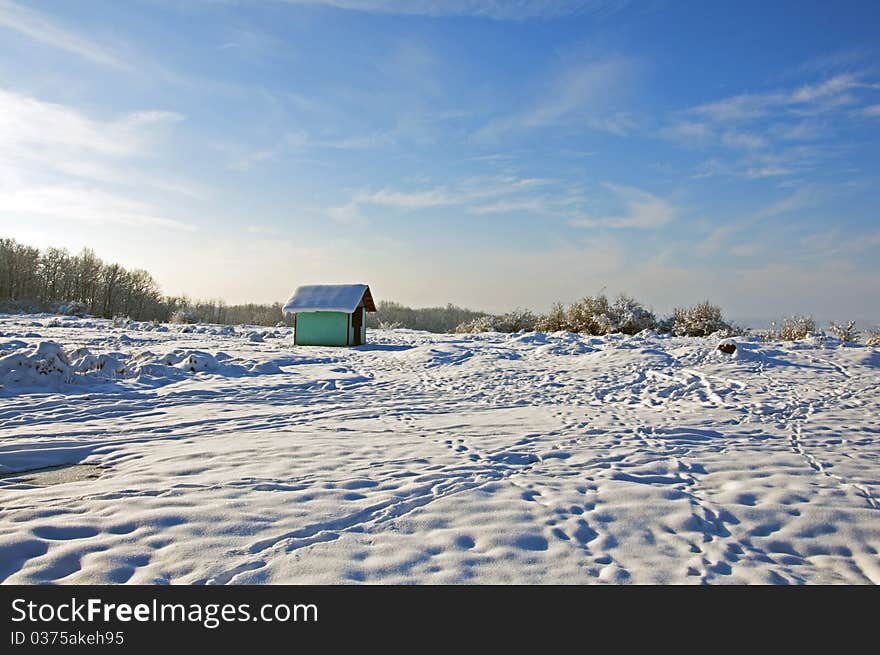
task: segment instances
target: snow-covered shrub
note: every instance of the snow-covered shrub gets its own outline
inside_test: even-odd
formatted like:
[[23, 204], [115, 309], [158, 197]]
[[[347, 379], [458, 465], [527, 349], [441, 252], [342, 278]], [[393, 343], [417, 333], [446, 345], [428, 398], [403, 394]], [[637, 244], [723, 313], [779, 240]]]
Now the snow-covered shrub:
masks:
[[659, 325], [656, 316], [633, 298], [624, 294], [619, 295], [612, 303], [603, 293], [595, 296], [588, 296], [573, 304], [566, 310], [562, 304], [556, 303], [548, 313], [537, 320], [535, 329], [546, 332], [567, 331], [592, 335], [603, 335], [615, 333], [635, 334], [646, 329], [656, 329]]
[[403, 326], [401, 322], [397, 321], [388, 321], [388, 322], [379, 320], [378, 325], [378, 329], [389, 330], [402, 328]]
[[170, 322], [176, 324], [193, 324], [199, 321], [194, 311], [187, 309], [179, 309], [171, 313]]
[[870, 346], [880, 346], [880, 327], [869, 331], [866, 336], [866, 344]]
[[492, 316], [479, 316], [462, 323], [455, 328], [455, 333], [469, 333], [488, 332], [493, 330]]
[[588, 296], [570, 306], [567, 312], [568, 330], [577, 333], [593, 335], [601, 335], [609, 333], [611, 307], [606, 296], [601, 294], [594, 296]]
[[89, 309], [87, 305], [79, 301], [72, 301], [68, 302], [55, 304], [52, 308], [52, 313], [69, 316], [83, 317], [87, 315]]
[[767, 340], [777, 340], [794, 341], [803, 339], [816, 332], [816, 328], [815, 321], [812, 316], [806, 316], [796, 315], [783, 319], [781, 327], [777, 327], [776, 322], [772, 322], [769, 330], [766, 336]]
[[476, 333], [493, 331], [494, 329], [492, 316], [479, 316], [458, 325], [455, 329], [455, 333]]
[[514, 310], [498, 316], [494, 316], [492, 321], [494, 330], [499, 332], [512, 333], [523, 331], [532, 331], [535, 329], [537, 318], [532, 312], [526, 309], [518, 308]]
[[724, 321], [720, 307], [705, 301], [688, 308], [674, 308], [671, 323], [671, 333], [677, 336], [688, 336], [705, 337], [719, 332], [723, 334], [732, 333], [736, 331], [733, 327]]
[[844, 343], [851, 343], [858, 340], [859, 333], [855, 328], [855, 321], [848, 321], [846, 326], [841, 325], [834, 321], [831, 321], [829, 330], [832, 335]]
[[611, 324], [614, 332], [621, 332], [626, 334], [633, 335], [647, 329], [655, 329], [658, 323], [655, 315], [650, 311], [646, 309], [635, 299], [622, 293], [615, 301], [611, 308]]

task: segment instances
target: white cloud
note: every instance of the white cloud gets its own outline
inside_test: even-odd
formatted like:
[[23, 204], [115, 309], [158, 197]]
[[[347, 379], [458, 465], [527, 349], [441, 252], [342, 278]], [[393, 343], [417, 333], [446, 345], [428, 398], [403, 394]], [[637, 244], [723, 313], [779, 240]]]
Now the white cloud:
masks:
[[637, 129], [638, 125], [637, 121], [630, 116], [624, 113], [619, 113], [609, 116], [587, 117], [586, 122], [588, 126], [594, 129], [608, 132], [615, 135], [623, 137], [630, 134]]
[[124, 157], [132, 156], [142, 151], [147, 144], [154, 128], [176, 122], [182, 119], [181, 115], [167, 111], [144, 111], [131, 113], [113, 121], [94, 121], [76, 110], [64, 105], [48, 102], [0, 89], [0, 148], [7, 153], [14, 152], [24, 156], [44, 158], [46, 165], [54, 165], [54, 159], [62, 153], [73, 154], [77, 156]]
[[687, 143], [704, 141], [714, 135], [714, 131], [708, 123], [691, 120], [682, 120], [661, 128], [660, 133], [664, 137]]
[[262, 149], [245, 155], [229, 164], [228, 168], [238, 171], [249, 171], [258, 164], [272, 159], [277, 155], [277, 151], [272, 149]]
[[734, 149], [755, 150], [765, 148], [768, 144], [767, 140], [758, 134], [729, 130], [722, 135], [722, 142], [729, 147]]
[[735, 224], [727, 223], [714, 228], [704, 240], [697, 244], [695, 249], [698, 254], [703, 257], [707, 257], [718, 253], [727, 242], [732, 238], [734, 234], [743, 229], [744, 224]]
[[548, 199], [539, 197], [533, 198], [509, 200], [501, 200], [483, 205], [479, 205], [469, 208], [470, 213], [479, 215], [494, 214], [504, 214], [514, 212], [530, 212], [536, 214], [547, 214], [553, 212], [549, 204]]
[[863, 115], [874, 118], [876, 117], [880, 117], [880, 104], [876, 104], [865, 107], [863, 110]]
[[0, 28], [6, 28], [15, 31], [41, 43], [70, 53], [104, 66], [120, 69], [125, 69], [129, 67], [117, 57], [96, 43], [61, 27], [39, 12], [7, 0], [0, 0]]
[[135, 179], [138, 193], [145, 188], [160, 189], [165, 192], [194, 196], [198, 195], [181, 179], [171, 181], [149, 175], [141, 175], [132, 165], [150, 153], [157, 132], [181, 119], [181, 115], [166, 111], [138, 111], [107, 121], [95, 120], [68, 106], [43, 101], [0, 89], [0, 216], [18, 219], [31, 216], [60, 220], [191, 230], [191, 226], [142, 201], [127, 196], [114, 187], [131, 185]]
[[775, 138], [787, 141], [811, 141], [819, 139], [829, 134], [828, 128], [825, 124], [807, 120], [804, 120], [790, 124], [782, 123], [778, 123], [771, 126], [768, 131], [769, 135]]
[[854, 74], [847, 73], [834, 76], [817, 84], [808, 85], [804, 85], [793, 91], [785, 104], [798, 104], [814, 102], [832, 97], [837, 97], [846, 92], [861, 85]]
[[754, 179], [789, 176], [794, 174], [798, 171], [795, 169], [777, 165], [765, 165], [746, 168], [743, 174], [747, 178]]
[[580, 14], [595, 14], [604, 15], [612, 13], [628, 4], [627, 0], [511, 0], [503, 2], [495, 0], [285, 0], [288, 4], [325, 6], [341, 9], [375, 13], [438, 16], [468, 16], [483, 17], [499, 20], [523, 20], [537, 18], [549, 18]]
[[369, 204], [396, 207], [406, 209], [419, 209], [464, 203], [464, 198], [460, 196], [449, 195], [445, 189], [441, 188], [424, 191], [408, 192], [397, 191], [386, 188], [374, 193], [358, 196], [356, 199], [359, 204]]
[[766, 244], [759, 242], [747, 242], [734, 245], [730, 249], [731, 254], [738, 257], [752, 257], [760, 254], [766, 250]]
[[663, 226], [675, 218], [676, 212], [673, 206], [665, 200], [645, 191], [633, 187], [605, 184], [622, 202], [627, 210], [619, 216], [596, 217], [584, 216], [573, 219], [570, 224], [577, 227], [603, 227], [617, 229], [625, 228], [642, 229], [649, 229]]
[[36, 216], [54, 219], [78, 221], [99, 224], [115, 224], [139, 227], [157, 227], [188, 231], [195, 231], [195, 227], [184, 222], [164, 216], [157, 210], [147, 204], [95, 188], [58, 185], [54, 186], [32, 187], [12, 190], [0, 189], [0, 216], [15, 218], [22, 216]]

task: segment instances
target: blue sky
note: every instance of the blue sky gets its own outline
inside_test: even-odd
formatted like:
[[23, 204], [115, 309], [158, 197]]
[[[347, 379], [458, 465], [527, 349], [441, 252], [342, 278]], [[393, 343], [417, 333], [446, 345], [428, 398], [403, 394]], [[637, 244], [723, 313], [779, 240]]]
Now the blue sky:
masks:
[[370, 283], [376, 297], [419, 306], [449, 302], [496, 311], [523, 305], [538, 310], [602, 290], [631, 293], [660, 311], [710, 298], [735, 318], [756, 319], [808, 311], [821, 318], [880, 320], [880, 79], [878, 3], [774, 2], [416, 0], [214, 1], [163, 0], [0, 2], [0, 233], [40, 246], [93, 247], [103, 258], [151, 270], [166, 292], [238, 301], [282, 301], [298, 283], [362, 281]]

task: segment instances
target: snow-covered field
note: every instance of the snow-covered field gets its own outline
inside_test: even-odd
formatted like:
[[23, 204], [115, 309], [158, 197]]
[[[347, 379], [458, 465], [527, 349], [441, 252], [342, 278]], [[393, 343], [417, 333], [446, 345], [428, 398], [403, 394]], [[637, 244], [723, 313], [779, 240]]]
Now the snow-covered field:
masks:
[[[289, 329], [160, 326], [38, 316], [0, 317], [0, 578], [7, 583], [409, 583], [880, 583], [880, 349], [825, 341], [765, 344], [742, 338], [735, 356], [714, 351], [717, 340], [658, 336], [582, 337], [570, 334], [454, 335], [369, 330], [369, 345], [348, 349], [294, 347]], [[43, 487], [24, 470], [73, 463], [96, 464], [97, 480], [58, 475]]]

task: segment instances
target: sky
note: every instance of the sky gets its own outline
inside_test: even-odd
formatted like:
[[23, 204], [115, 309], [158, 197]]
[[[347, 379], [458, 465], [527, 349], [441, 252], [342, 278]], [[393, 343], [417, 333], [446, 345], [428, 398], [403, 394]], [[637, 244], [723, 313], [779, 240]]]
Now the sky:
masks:
[[422, 306], [450, 303], [497, 312], [521, 306], [539, 311], [598, 292], [631, 294], [660, 313], [709, 298], [734, 319], [766, 320], [803, 312], [824, 319], [880, 321], [880, 6], [878, 2], [617, 0], [140, 0], [0, 1], [0, 234], [40, 247], [93, 248], [103, 259], [151, 271], [165, 293], [238, 302], [283, 302], [300, 283], [367, 282], [375, 298]]

